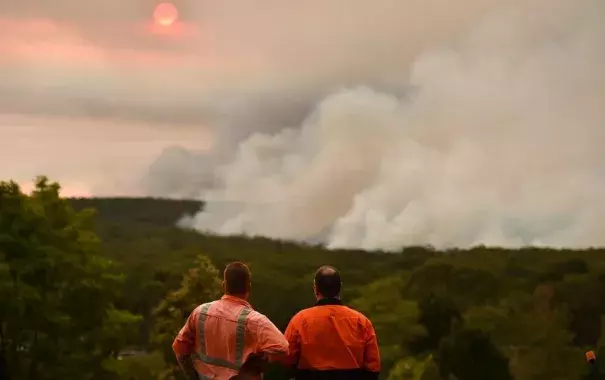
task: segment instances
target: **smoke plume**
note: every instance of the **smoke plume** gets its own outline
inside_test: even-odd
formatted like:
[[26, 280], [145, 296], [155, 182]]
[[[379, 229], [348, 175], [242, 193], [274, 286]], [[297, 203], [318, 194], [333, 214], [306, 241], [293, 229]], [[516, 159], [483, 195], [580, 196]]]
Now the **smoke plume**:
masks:
[[198, 195], [208, 204], [190, 223], [197, 230], [225, 234], [248, 234], [300, 240], [321, 239], [332, 248], [355, 247], [392, 250], [408, 244], [431, 244], [437, 247], [468, 246], [477, 244], [516, 246], [528, 244], [575, 247], [605, 244], [605, 157], [602, 146], [605, 139], [605, 3], [601, 0], [533, 0], [490, 3], [489, 11], [465, 24], [464, 32], [453, 41], [414, 52], [409, 69], [401, 66], [398, 91], [382, 91], [370, 86], [348, 86], [323, 98], [300, 126], [289, 126], [276, 132], [252, 133], [238, 143], [235, 153], [212, 167], [213, 184]]
[[38, 174], [46, 174], [78, 193], [90, 195], [144, 195], [197, 198], [208, 201], [206, 208], [185, 225], [220, 234], [248, 234], [327, 243], [331, 247], [396, 248], [410, 244], [431, 244], [442, 247], [482, 244], [513, 246], [530, 244], [574, 247], [605, 244], [605, 228], [599, 217], [605, 213], [605, 157], [600, 146], [605, 139], [605, 12], [604, 0], [309, 0], [298, 2], [263, 0], [259, 2], [176, 0], [184, 27], [171, 35], [157, 35], [149, 30], [153, 4], [145, 0], [117, 1], [40, 0], [35, 3], [0, 1], [0, 48], [0, 177], [24, 182]]

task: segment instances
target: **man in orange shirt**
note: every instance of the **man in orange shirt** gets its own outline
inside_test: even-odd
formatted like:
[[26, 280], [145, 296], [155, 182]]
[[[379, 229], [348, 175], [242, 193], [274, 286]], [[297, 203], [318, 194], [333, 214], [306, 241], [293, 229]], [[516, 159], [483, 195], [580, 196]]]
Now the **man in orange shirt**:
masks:
[[[251, 290], [251, 274], [248, 267], [242, 263], [237, 262], [228, 264], [224, 272], [223, 286], [225, 294], [221, 299], [198, 306], [192, 313], [174, 341], [173, 349], [181, 367], [189, 379], [216, 380], [227, 380], [237, 375], [247, 361], [251, 362], [259, 357], [286, 354], [288, 350], [288, 342], [277, 328], [266, 316], [253, 310], [247, 300]], [[258, 372], [254, 378], [261, 378]], [[243, 372], [249, 366], [245, 366]]]
[[285, 336], [289, 343], [289, 354], [285, 360], [287, 365], [295, 368], [295, 380], [321, 379], [326, 380], [377, 380], [381, 369], [380, 358], [376, 335], [372, 323], [362, 314], [343, 305], [340, 299], [341, 280], [339, 272], [331, 266], [323, 266], [315, 273], [314, 290], [317, 301], [314, 307], [302, 310], [292, 318], [285, 332]]

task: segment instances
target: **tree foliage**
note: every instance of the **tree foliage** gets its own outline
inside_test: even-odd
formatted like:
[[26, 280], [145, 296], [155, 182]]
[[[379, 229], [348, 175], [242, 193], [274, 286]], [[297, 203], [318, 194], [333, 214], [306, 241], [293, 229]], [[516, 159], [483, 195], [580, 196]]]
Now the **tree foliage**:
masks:
[[59, 185], [42, 177], [38, 179], [31, 195], [24, 194], [15, 182], [0, 182], [0, 305], [0, 354], [7, 365], [6, 373], [15, 378], [55, 379], [60, 378], [90, 379], [111, 376], [102, 368], [105, 362], [118, 354], [128, 338], [130, 329], [139, 321], [137, 317], [113, 305], [119, 294], [121, 278], [110, 272], [111, 262], [98, 254], [99, 242], [92, 225], [93, 211], [76, 212], [59, 195]]
[[508, 366], [508, 360], [492, 342], [489, 336], [484, 332], [480, 330], [468, 329], [461, 329], [446, 338], [441, 342], [439, 350], [440, 374], [442, 378], [448, 378], [452, 375], [461, 380], [482, 380], [486, 379], [501, 380], [512, 380]]
[[[23, 194], [15, 183], [0, 184], [0, 372], [0, 378], [11, 378], [138, 379], [179, 378], [170, 345], [193, 308], [220, 295], [219, 270], [234, 259], [249, 264], [253, 273], [252, 305], [283, 329], [294, 313], [315, 303], [312, 288], [314, 270], [327, 263], [340, 269], [344, 285], [343, 302], [363, 312], [373, 321], [381, 348], [384, 379], [455, 380], [495, 379], [536, 380], [578, 380], [588, 375], [583, 352], [593, 348], [598, 356], [605, 355], [605, 249], [562, 250], [528, 247], [516, 250], [481, 247], [440, 252], [430, 247], [403, 247], [399, 253], [369, 252], [358, 250], [328, 250], [321, 246], [242, 236], [221, 237], [176, 228], [177, 221], [185, 214], [195, 213], [201, 206], [200, 202], [145, 199], [92, 199], [66, 200], [59, 196], [59, 186], [40, 177], [32, 194]], [[284, 380], [283, 372], [274, 370], [264, 380]]]
[[426, 328], [419, 323], [420, 311], [416, 302], [412, 300], [404, 300], [402, 292], [405, 282], [404, 276], [393, 276], [378, 280], [362, 290], [359, 298], [352, 302], [351, 306], [367, 315], [371, 320], [377, 334], [380, 338], [381, 352], [381, 358], [383, 363], [389, 366], [399, 361], [401, 357], [410, 354], [409, 344], [426, 335]]

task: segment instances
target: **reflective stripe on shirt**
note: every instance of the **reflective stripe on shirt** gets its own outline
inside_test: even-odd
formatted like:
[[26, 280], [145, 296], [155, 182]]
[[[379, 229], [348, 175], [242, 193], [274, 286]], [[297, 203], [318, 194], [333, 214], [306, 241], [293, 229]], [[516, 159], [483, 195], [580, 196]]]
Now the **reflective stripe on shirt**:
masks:
[[[238, 371], [242, 366], [246, 326], [245, 321], [252, 310], [245, 306], [240, 312], [237, 318], [235, 351], [235, 361], [233, 362], [220, 358], [208, 356], [206, 352], [205, 331], [205, 322], [207, 318], [209, 309], [213, 302], [202, 304], [198, 320], [198, 336], [200, 349], [197, 355], [199, 360], [206, 364], [227, 368]], [[209, 378], [200, 374], [203, 379], [209, 379]]]

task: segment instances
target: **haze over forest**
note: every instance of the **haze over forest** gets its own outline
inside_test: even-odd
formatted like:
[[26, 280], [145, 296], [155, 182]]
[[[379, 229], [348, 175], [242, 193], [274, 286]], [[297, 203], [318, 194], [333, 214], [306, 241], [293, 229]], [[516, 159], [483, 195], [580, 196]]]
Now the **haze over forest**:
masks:
[[357, 247], [367, 249], [397, 249], [405, 244], [431, 244], [438, 247], [486, 245], [518, 246], [527, 244], [571, 247], [598, 246], [605, 244], [605, 158], [602, 147], [605, 136], [605, 3], [601, 0], [372, 0], [308, 0], [303, 2], [177, 1], [183, 23], [171, 33], [156, 33], [150, 25], [153, 2], [108, 0], [91, 4], [72, 0], [41, 0], [34, 6], [0, 0], [0, 29], [10, 31], [0, 36], [0, 177], [28, 185], [33, 177], [42, 173], [63, 184], [65, 195], [103, 196], [116, 195], [192, 198], [208, 201], [205, 211], [185, 222], [203, 232], [256, 234], [287, 239], [321, 241], [332, 247]]

